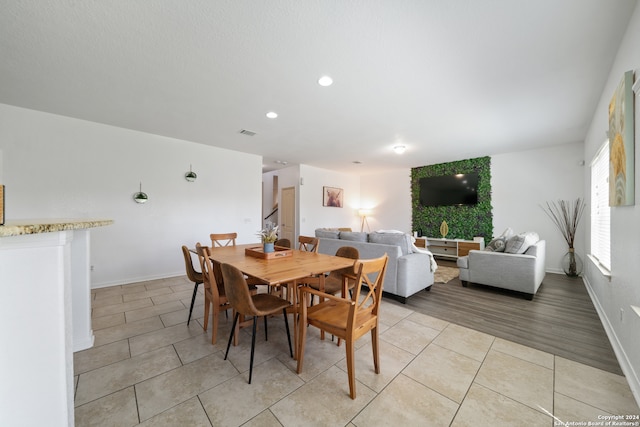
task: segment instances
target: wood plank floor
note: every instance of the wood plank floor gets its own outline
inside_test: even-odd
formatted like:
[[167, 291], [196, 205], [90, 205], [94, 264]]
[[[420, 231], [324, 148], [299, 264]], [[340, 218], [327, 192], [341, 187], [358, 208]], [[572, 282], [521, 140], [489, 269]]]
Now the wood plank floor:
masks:
[[[569, 278], [564, 275], [547, 273], [538, 292], [532, 301], [528, 301], [518, 294], [505, 290], [472, 284], [464, 289], [458, 276], [446, 284], [434, 284], [431, 291], [416, 294], [407, 300], [407, 306], [421, 313], [553, 354], [610, 372], [622, 375], [621, 369], [599, 318], [582, 280]], [[455, 263], [438, 260], [438, 264], [455, 267]]]

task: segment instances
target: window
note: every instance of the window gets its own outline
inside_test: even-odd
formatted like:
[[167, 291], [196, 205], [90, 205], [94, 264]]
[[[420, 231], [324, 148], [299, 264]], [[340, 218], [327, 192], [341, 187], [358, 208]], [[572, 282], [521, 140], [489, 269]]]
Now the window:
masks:
[[599, 263], [601, 267], [610, 272], [611, 267], [610, 246], [610, 218], [609, 195], [609, 141], [606, 141], [594, 158], [591, 164], [591, 256]]

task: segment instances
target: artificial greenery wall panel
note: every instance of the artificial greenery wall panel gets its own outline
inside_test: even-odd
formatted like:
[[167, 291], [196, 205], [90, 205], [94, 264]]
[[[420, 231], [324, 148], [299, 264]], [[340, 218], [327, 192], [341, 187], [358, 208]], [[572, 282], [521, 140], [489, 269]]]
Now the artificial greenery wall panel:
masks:
[[[413, 230], [417, 231], [428, 237], [441, 237], [440, 228], [442, 221], [447, 221], [449, 231], [446, 237], [453, 239], [463, 239], [470, 240], [477, 236], [485, 237], [485, 243], [489, 243], [493, 235], [492, 209], [491, 202], [491, 183], [490, 156], [453, 162], [413, 168], [411, 172], [412, 202], [412, 222]], [[419, 199], [419, 182], [421, 178], [458, 174], [463, 174], [477, 172], [479, 177], [478, 186], [478, 203], [474, 205], [427, 207], [421, 205]]]

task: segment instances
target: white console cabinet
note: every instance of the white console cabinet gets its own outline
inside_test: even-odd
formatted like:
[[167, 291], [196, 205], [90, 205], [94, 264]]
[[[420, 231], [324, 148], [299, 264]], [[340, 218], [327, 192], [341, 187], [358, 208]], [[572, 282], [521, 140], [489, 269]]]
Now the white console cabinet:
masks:
[[452, 239], [440, 238], [423, 237], [416, 239], [416, 246], [420, 246], [425, 247], [432, 252], [434, 256], [446, 258], [456, 259], [460, 257], [468, 255], [470, 250], [483, 250], [485, 246], [484, 239], [478, 238], [471, 240]]

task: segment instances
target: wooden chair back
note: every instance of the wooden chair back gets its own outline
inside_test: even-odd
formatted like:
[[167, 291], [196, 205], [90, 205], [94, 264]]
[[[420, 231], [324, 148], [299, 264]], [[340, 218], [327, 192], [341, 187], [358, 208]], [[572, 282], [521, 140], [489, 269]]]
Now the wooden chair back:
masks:
[[213, 263], [209, 257], [209, 247], [203, 246], [198, 242], [196, 245], [196, 250], [200, 262], [203, 279], [204, 289], [205, 287], [205, 293], [209, 293], [215, 304], [220, 298], [220, 290], [214, 275], [214, 268]]
[[193, 266], [193, 261], [189, 250], [186, 245], [182, 245], [182, 250], [185, 263], [186, 273], [189, 280], [193, 282], [198, 284], [203, 282], [202, 273], [195, 270]]
[[[348, 246], [344, 246], [339, 248], [336, 252], [335, 256], [357, 260], [360, 258], [358, 249], [353, 247]], [[328, 278], [336, 280], [342, 281], [343, 275], [347, 274], [351, 276], [356, 276], [355, 267], [356, 263], [354, 261], [354, 266], [343, 269], [337, 270], [330, 272]]]
[[354, 319], [358, 316], [362, 316], [366, 313], [377, 318], [381, 301], [383, 289], [383, 282], [386, 271], [388, 256], [385, 254], [384, 256], [376, 259], [364, 260], [358, 260], [355, 267], [356, 271], [356, 285], [353, 292], [352, 299], [355, 304], [354, 310], [350, 315]]
[[312, 252], [317, 253], [319, 246], [319, 239], [314, 237], [304, 236], [299, 236], [298, 241], [299, 245], [298, 249], [302, 251]]
[[290, 240], [285, 238], [280, 238], [282, 239], [278, 239], [275, 243], [275, 246], [285, 247], [287, 248], [291, 248], [291, 242]]
[[234, 233], [215, 233], [209, 234], [212, 242], [212, 247], [217, 247], [236, 246], [237, 233], [233, 232]]

